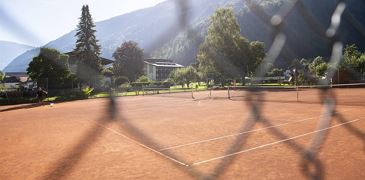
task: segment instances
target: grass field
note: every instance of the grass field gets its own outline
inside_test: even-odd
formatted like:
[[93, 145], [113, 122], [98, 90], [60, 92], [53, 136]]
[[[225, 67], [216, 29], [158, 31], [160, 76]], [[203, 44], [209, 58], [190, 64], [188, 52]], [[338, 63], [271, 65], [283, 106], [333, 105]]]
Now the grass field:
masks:
[[[244, 130], [250, 118], [251, 105], [240, 98], [230, 100], [224, 97], [228, 91], [212, 91], [212, 97], [208, 98], [208, 90], [195, 93], [196, 100], [192, 100], [189, 93], [180, 93], [167, 96], [158, 95], [121, 97], [116, 99], [117, 117], [110, 118], [109, 102], [108, 98], [75, 101], [49, 105], [34, 105], [0, 106], [0, 115], [0, 179], [189, 179], [204, 178], [206, 174], [223, 179], [307, 179], [301, 172], [302, 159], [298, 150], [286, 142], [295, 143], [303, 147], [310, 145], [312, 136], [317, 135], [316, 128], [322, 114], [323, 106], [320, 101], [310, 100], [317, 94], [301, 92], [302, 102], [295, 102], [294, 92], [266, 92], [267, 101], [262, 101], [261, 111], [263, 116], [271, 125], [260, 123], [253, 125], [249, 131]], [[365, 106], [361, 105], [365, 96], [358, 97], [358, 103], [345, 103], [347, 94], [364, 95], [365, 89], [335, 89], [339, 103], [336, 109], [343, 121], [333, 120], [330, 125], [328, 135], [318, 156], [323, 166], [323, 176], [327, 179], [365, 179], [363, 168], [365, 166], [364, 139], [359, 137], [365, 130]], [[281, 132], [286, 136], [278, 137], [274, 130]], [[289, 99], [279, 101], [283, 96]], [[240, 144], [233, 149], [232, 144]]]
[[[84, 96], [81, 94], [77, 94], [73, 93], [69, 94], [63, 94], [55, 95], [47, 97], [44, 101], [49, 102], [61, 102], [78, 100], [92, 98], [90, 99], [97, 98], [105, 98], [110, 97], [110, 92], [99, 92], [92, 94], [90, 97]], [[200, 91], [204, 91], [208, 89], [208, 88], [205, 83], [192, 83], [189, 85], [189, 89], [186, 85], [183, 89], [180, 85], [172, 86], [171, 85], [170, 90], [159, 90], [159, 93], [178, 93], [183, 92]], [[34, 97], [17, 97], [15, 98], [13, 97], [9, 99], [0, 97], [0, 105], [11, 105], [29, 103], [35, 102], [38, 100]], [[143, 91], [135, 91], [125, 92], [119, 91], [121, 92], [117, 92], [113, 95], [120, 97], [125, 96], [132, 96], [143, 95]], [[267, 83], [263, 84], [258, 84], [256, 85], [263, 86], [273, 86], [290, 87], [292, 86], [275, 83]], [[224, 87], [226, 88], [229, 86]]]

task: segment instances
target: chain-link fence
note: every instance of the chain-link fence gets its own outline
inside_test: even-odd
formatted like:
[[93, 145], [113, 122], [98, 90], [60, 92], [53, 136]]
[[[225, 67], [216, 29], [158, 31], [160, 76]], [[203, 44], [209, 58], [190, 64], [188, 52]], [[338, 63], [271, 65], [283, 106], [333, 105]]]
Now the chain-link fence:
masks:
[[[274, 64], [276, 60], [286, 44], [287, 38], [286, 34], [282, 30], [285, 20], [290, 14], [295, 7], [299, 8], [301, 14], [305, 20], [316, 33], [329, 41], [332, 48], [332, 54], [329, 62], [331, 66], [338, 67], [342, 58], [343, 47], [343, 43], [335, 36], [342, 21], [347, 20], [361, 33], [365, 32], [354, 17], [352, 16], [350, 11], [345, 11], [346, 7], [346, 1], [338, 1], [331, 18], [331, 23], [329, 27], [325, 28], [311, 15], [310, 11], [305, 8], [301, 0], [297, 0], [288, 2], [273, 16], [268, 15], [260, 6], [259, 1], [247, 0], [243, 2], [251, 11], [265, 23], [272, 28], [273, 32], [272, 36], [273, 42], [267, 53], [266, 57], [255, 73], [255, 77], [263, 77], [269, 71], [267, 64]], [[348, 129], [362, 139], [364, 139], [364, 134], [361, 130], [347, 124], [352, 121], [346, 120], [343, 115], [336, 110], [336, 97], [332, 90], [327, 86], [323, 86], [319, 91], [321, 92], [319, 97], [322, 101], [324, 108], [313, 137], [310, 143], [306, 146], [298, 144], [291, 140], [288, 135], [278, 129], [274, 128], [269, 129], [269, 132], [285, 143], [302, 157], [301, 170], [303, 175], [310, 179], [324, 179], [325, 169], [320, 159], [317, 156], [328, 134], [328, 130], [333, 128], [330, 125], [332, 120], [336, 120], [341, 123], [345, 123]], [[264, 98], [263, 93], [259, 88], [252, 86], [246, 98], [246, 102], [251, 108], [251, 114], [248, 119], [242, 118], [242, 124], [240, 132], [246, 132], [251, 131], [256, 124], [261, 124], [265, 127], [272, 127], [273, 125], [269, 119], [265, 119], [261, 110]], [[231, 164], [236, 156], [228, 156], [216, 166], [210, 174], [203, 174], [193, 167], [179, 162], [181, 161], [176, 161], [177, 166], [181, 166], [181, 170], [189, 172], [192, 177], [197, 178], [215, 178], [221, 176]], [[158, 143], [152, 141], [147, 134], [135, 127], [127, 120], [121, 117], [123, 112], [116, 112], [117, 103], [112, 96], [110, 106], [111, 117], [121, 120], [125, 125], [125, 128], [140, 141], [153, 147], [159, 147]], [[181, 0], [177, 2], [180, 9], [180, 25], [184, 29], [190, 29], [187, 20], [187, 9], [189, 1]], [[239, 136], [230, 146], [228, 150], [226, 150], [226, 154], [236, 153], [245, 146], [249, 134], [244, 136]], [[163, 155], [173, 160], [182, 159], [170, 151], [164, 151]], [[328, 85], [331, 78], [319, 81], [319, 85]], [[335, 68], [327, 72], [329, 77], [335, 76]], [[163, 153], [153, 149], [156, 153]], [[189, 33], [195, 33], [191, 29]]]
[[[93, 143], [98, 136], [102, 133], [102, 129], [98, 126], [106, 127], [110, 122], [119, 122], [122, 129], [126, 131], [129, 136], [124, 136], [143, 147], [172, 161], [174, 165], [194, 178], [203, 179], [212, 179], [220, 177], [231, 165], [236, 156], [227, 156], [230, 154], [234, 154], [245, 147], [249, 134], [238, 136], [225, 152], [226, 156], [209, 174], [205, 174], [198, 170], [195, 166], [184, 163], [183, 158], [169, 150], [159, 151], [164, 148], [148, 134], [134, 125], [123, 114], [123, 104], [116, 100], [115, 96], [110, 96], [106, 116], [100, 118], [97, 125], [86, 134], [79, 144], [74, 147], [73, 153], [65, 154], [47, 175], [43, 179], [58, 179], [63, 177], [73, 169], [82, 155]], [[272, 36], [273, 41], [267, 52], [266, 56], [261, 64], [254, 73], [256, 78], [263, 78], [269, 70], [268, 64], [274, 64], [280, 54], [283, 50], [288, 39], [287, 35], [282, 29], [285, 24], [285, 19], [289, 17], [295, 7], [309, 26], [314, 33], [328, 41], [331, 47], [332, 51], [330, 62], [331, 67], [338, 67], [342, 58], [344, 45], [336, 35], [341, 23], [345, 21], [350, 24], [365, 38], [365, 30], [355, 17], [351, 13], [351, 11], [346, 11], [346, 0], [338, 0], [332, 14], [329, 27], [324, 27], [311, 13], [305, 6], [301, 0], [295, 0], [289, 1], [282, 6], [279, 11], [272, 15], [267, 14], [264, 9], [260, 6], [261, 1], [255, 0], [243, 0], [244, 5], [272, 30]], [[277, 128], [271, 128], [267, 131], [297, 153], [301, 158], [301, 171], [303, 175], [309, 179], [323, 179], [326, 170], [321, 160], [318, 155], [330, 129], [332, 129], [331, 122], [336, 121], [341, 124], [358, 138], [364, 141], [364, 132], [349, 123], [357, 120], [347, 120], [336, 108], [337, 101], [336, 96], [329, 84], [329, 78], [327, 78], [319, 81], [318, 85], [321, 85], [319, 96], [324, 108], [317, 126], [313, 133], [313, 137], [308, 145], [304, 145], [294, 142], [292, 138]], [[250, 115], [248, 118], [242, 117], [242, 123], [239, 132], [247, 132], [252, 131], [255, 125], [260, 124], [266, 127], [275, 127], [273, 123], [262, 114], [262, 107], [265, 100], [265, 92], [253, 85], [247, 88], [247, 92], [244, 101], [250, 108]], [[176, 0], [177, 7], [179, 7], [179, 12], [177, 13], [179, 20], [169, 31], [177, 32], [188, 31], [191, 38], [199, 36], [189, 24], [188, 20], [189, 0]], [[330, 68], [327, 73], [327, 77], [334, 77], [336, 68]], [[155, 44], [159, 44], [164, 41], [164, 37], [160, 37]]]

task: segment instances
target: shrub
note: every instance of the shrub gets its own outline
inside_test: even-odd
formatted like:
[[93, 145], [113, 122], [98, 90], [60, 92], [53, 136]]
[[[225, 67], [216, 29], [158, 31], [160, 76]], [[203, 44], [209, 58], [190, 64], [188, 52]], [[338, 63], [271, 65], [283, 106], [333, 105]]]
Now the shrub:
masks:
[[82, 91], [84, 97], [90, 97], [94, 90], [95, 89], [88, 86], [87, 86], [83, 88]]
[[165, 88], [170, 88], [172, 84], [171, 82], [165, 81], [157, 81], [155, 82], [134, 82], [130, 84], [133, 89], [136, 90], [142, 90], [143, 87], [148, 87]]
[[274, 68], [266, 74], [266, 76], [271, 77], [283, 76], [283, 70], [278, 68]]
[[126, 83], [130, 82], [129, 81], [128, 78], [124, 76], [119, 76], [121, 77], [117, 77], [114, 81], [115, 86], [118, 87], [123, 84]]
[[145, 75], [143, 75], [139, 77], [136, 81], [137, 82], [150, 82], [150, 79]]
[[135, 90], [142, 90], [143, 87], [146, 87], [150, 85], [152, 83], [148, 82], [133, 82], [132, 84], [131, 82], [131, 87]]

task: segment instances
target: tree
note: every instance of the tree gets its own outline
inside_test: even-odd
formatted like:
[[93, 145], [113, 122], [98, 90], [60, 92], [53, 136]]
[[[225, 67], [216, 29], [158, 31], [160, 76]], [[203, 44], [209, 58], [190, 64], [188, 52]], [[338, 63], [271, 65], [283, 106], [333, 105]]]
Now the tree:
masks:
[[189, 87], [190, 83], [198, 80], [199, 78], [199, 76], [196, 70], [196, 69], [191, 66], [187, 66], [189, 67], [175, 69], [175, 70], [171, 72], [170, 76], [170, 80], [177, 84], [181, 85], [183, 89], [185, 83], [189, 89]]
[[365, 74], [365, 54], [362, 54], [358, 60], [358, 69], [360, 73], [364, 76]]
[[188, 88], [189, 88], [191, 82], [197, 81], [199, 78], [199, 76], [195, 68], [191, 66], [188, 66], [188, 67], [181, 69], [183, 70], [183, 74], [185, 78], [184, 78]]
[[109, 68], [106, 68], [102, 70], [102, 75], [106, 77], [112, 77], [114, 75], [113, 70], [110, 66]]
[[72, 78], [70, 72], [68, 65], [68, 56], [60, 53], [60, 52], [54, 49], [46, 48], [41, 48], [39, 56], [33, 58], [29, 65], [27, 69], [27, 73], [32, 80], [36, 81], [38, 85], [43, 86], [47, 86], [51, 89], [58, 88], [64, 88]]
[[253, 73], [262, 62], [265, 57], [266, 54], [265, 53], [264, 43], [262, 42], [257, 41], [253, 41], [251, 42], [250, 43], [250, 53], [249, 60], [247, 60], [246, 64], [247, 68], [246, 71], [246, 75], [252, 76], [253, 74]]
[[312, 63], [309, 64], [309, 67], [310, 71], [318, 77], [322, 77], [325, 76], [326, 70], [327, 72], [328, 67], [327, 63], [324, 61], [323, 57], [319, 56], [315, 58], [312, 62]]
[[117, 48], [113, 55], [116, 61], [115, 62], [113, 66], [113, 70], [115, 75], [118, 76], [126, 76], [131, 81], [135, 81], [143, 72], [143, 49], [139, 48], [137, 43], [132, 41], [127, 41], [122, 44], [119, 48]]
[[171, 72], [169, 76], [169, 80], [173, 82], [178, 85], [181, 85], [183, 89], [185, 83], [183, 73], [181, 69], [175, 69], [175, 70]]
[[365, 54], [361, 53], [358, 49], [358, 47], [354, 44], [350, 45], [347, 45], [345, 49], [344, 50], [343, 60], [342, 67], [343, 68], [351, 69], [351, 71], [361, 75], [363, 76], [365, 73]]
[[4, 74], [1, 70], [0, 73], [0, 81], [2, 81], [3, 80], [5, 75]]
[[73, 51], [78, 59], [77, 66], [77, 75], [79, 79], [80, 79], [82, 83], [88, 83], [92, 85], [96, 85], [97, 83], [96, 81], [101, 72], [102, 68], [100, 58], [100, 45], [99, 45], [95, 35], [96, 30], [94, 29], [95, 25], [90, 14], [88, 5], [84, 5], [82, 8], [82, 13], [76, 34], [77, 39], [76, 43], [76, 47]]
[[265, 56], [263, 43], [257, 42], [250, 42], [240, 34], [240, 28], [237, 22], [232, 9], [228, 8], [223, 8], [217, 10], [212, 16], [207, 36], [205, 38], [204, 42], [200, 45], [198, 54], [197, 55], [198, 69], [206, 79], [213, 79], [221, 82], [225, 79], [238, 79], [248, 75], [252, 75], [255, 70]]
[[1, 83], [4, 79], [5, 78], [5, 74], [1, 71], [0, 72], [0, 96], [3, 94], [1, 94], [5, 89], [5, 85], [2, 83]]
[[[296, 82], [294, 82], [295, 80], [295, 79], [291, 79], [293, 80], [292, 83], [293, 83], [297, 83], [298, 85], [307, 83], [308, 84], [314, 84], [317, 82], [317, 78], [315, 75], [315, 70], [311, 71], [310, 66], [313, 61], [312, 59], [307, 59], [303, 58], [301, 59], [295, 59], [291, 61], [291, 68], [294, 68], [296, 69], [296, 79], [297, 77]], [[314, 67], [313, 69], [315, 69]], [[289, 69], [291, 70], [293, 69]]]
[[359, 48], [354, 44], [350, 45], [347, 45], [344, 50], [344, 54], [343, 57], [344, 61], [344, 65], [355, 66], [357, 65], [357, 60], [361, 57], [362, 53], [357, 49]]

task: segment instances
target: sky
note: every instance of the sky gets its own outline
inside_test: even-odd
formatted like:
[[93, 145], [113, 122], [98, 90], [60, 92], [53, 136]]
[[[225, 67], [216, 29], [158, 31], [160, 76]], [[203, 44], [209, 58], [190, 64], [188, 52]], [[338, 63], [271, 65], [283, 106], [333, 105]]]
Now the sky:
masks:
[[96, 22], [108, 19], [112, 17], [120, 15], [140, 9], [151, 7], [165, 0], [0, 0], [0, 40], [14, 42], [34, 46], [41, 46], [75, 29], [78, 23], [81, 12], [81, 6], [88, 3], [94, 22]]

